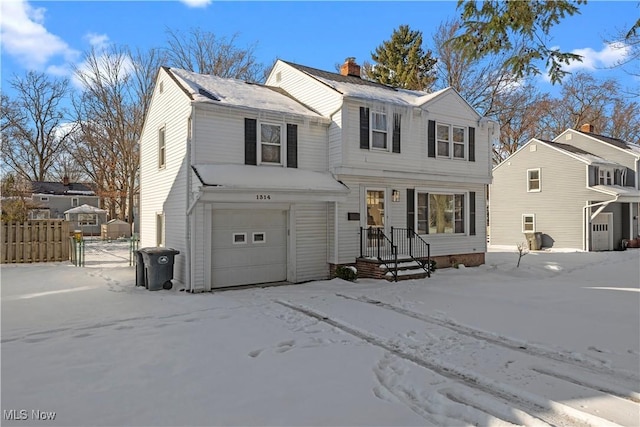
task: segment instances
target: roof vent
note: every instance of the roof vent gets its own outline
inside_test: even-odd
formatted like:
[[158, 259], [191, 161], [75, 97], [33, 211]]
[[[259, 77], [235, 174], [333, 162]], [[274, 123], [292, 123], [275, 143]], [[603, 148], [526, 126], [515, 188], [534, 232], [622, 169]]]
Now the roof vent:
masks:
[[594, 133], [594, 126], [588, 123], [584, 123], [580, 128], [580, 131], [590, 133]]
[[361, 77], [361, 68], [355, 61], [355, 57], [348, 57], [343, 64], [340, 69], [340, 74], [344, 76], [348, 76]]

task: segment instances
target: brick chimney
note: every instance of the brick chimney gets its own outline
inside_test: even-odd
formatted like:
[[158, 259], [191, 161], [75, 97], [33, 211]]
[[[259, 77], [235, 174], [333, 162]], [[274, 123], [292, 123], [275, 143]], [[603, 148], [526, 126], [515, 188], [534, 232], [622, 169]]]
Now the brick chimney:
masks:
[[589, 133], [593, 133], [594, 131], [594, 126], [588, 123], [586, 123], [582, 125], [581, 124], [580, 131]]
[[361, 77], [361, 68], [355, 61], [355, 57], [348, 57], [343, 64], [340, 69], [340, 74], [344, 76], [348, 76]]
[[69, 177], [65, 175], [62, 182], [64, 186], [68, 186], [69, 184]]

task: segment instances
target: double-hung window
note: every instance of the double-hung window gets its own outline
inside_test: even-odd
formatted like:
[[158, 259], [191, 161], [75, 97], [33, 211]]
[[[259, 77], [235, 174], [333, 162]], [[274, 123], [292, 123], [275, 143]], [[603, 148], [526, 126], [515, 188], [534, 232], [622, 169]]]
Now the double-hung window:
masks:
[[81, 213], [79, 213], [77, 219], [79, 225], [90, 226], [97, 225], [97, 214]]
[[466, 159], [466, 128], [462, 127], [438, 123], [436, 127], [437, 156], [458, 159]]
[[541, 169], [528, 169], [527, 172], [527, 192], [541, 192]]
[[372, 148], [381, 149], [388, 150], [388, 136], [387, 117], [386, 113], [373, 111], [371, 114], [371, 140]]
[[261, 163], [266, 164], [273, 164], [278, 165], [282, 164], [282, 148], [283, 144], [282, 137], [282, 125], [262, 123], [260, 125], [260, 155]]
[[522, 231], [526, 233], [529, 232], [535, 232], [535, 216], [532, 214], [523, 214], [522, 217]]

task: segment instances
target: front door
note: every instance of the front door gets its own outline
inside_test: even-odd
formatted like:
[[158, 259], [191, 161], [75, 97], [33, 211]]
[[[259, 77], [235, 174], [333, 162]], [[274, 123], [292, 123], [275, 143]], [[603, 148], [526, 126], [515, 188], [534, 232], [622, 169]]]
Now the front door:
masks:
[[384, 233], [385, 229], [385, 190], [366, 190], [366, 210], [367, 218], [366, 227], [368, 230], [368, 234], [369, 238], [367, 240], [369, 246], [377, 246], [379, 238], [377, 231]]

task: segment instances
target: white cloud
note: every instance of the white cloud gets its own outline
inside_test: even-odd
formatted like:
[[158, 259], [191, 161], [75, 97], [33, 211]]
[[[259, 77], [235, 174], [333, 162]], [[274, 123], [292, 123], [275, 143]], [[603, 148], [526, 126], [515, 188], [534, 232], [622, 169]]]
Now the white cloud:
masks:
[[43, 25], [46, 9], [32, 7], [28, 2], [21, 0], [1, 1], [0, 8], [0, 36], [2, 40], [2, 50], [22, 64], [25, 68], [39, 70], [44, 69], [51, 60], [60, 59], [66, 62], [75, 60], [79, 57], [79, 52], [71, 48], [64, 40], [48, 31]]
[[84, 38], [86, 39], [91, 46], [96, 48], [96, 49], [101, 51], [105, 49], [109, 45], [110, 41], [109, 37], [105, 34], [88, 33]]
[[608, 68], [623, 62], [626, 58], [631, 50], [630, 46], [620, 42], [614, 43], [605, 43], [601, 51], [597, 51], [591, 48], [576, 49], [571, 52], [582, 57], [582, 62], [577, 61], [573, 61], [562, 68], [566, 71], [573, 72], [579, 70], [588, 70], [592, 71], [598, 69]]
[[211, 4], [211, 0], [178, 0], [180, 1], [186, 5], [193, 8], [197, 8], [199, 7], [203, 8]]

